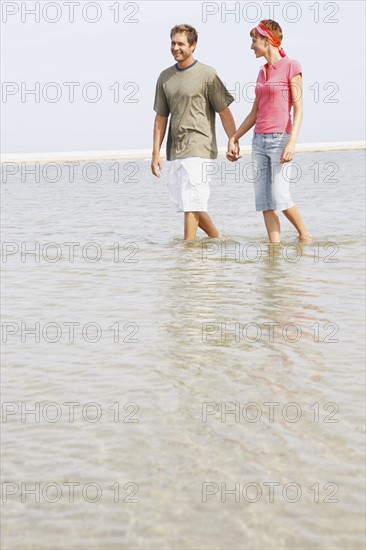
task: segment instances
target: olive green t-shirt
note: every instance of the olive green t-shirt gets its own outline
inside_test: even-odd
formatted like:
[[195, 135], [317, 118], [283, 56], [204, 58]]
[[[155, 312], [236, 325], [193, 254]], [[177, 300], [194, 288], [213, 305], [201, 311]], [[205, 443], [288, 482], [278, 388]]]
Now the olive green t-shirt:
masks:
[[191, 157], [199, 157], [212, 159], [217, 158], [217, 147], [215, 129], [215, 112], [220, 112], [234, 101], [233, 97], [227, 90], [213, 68], [196, 61], [186, 69], [179, 69], [176, 64], [163, 71], [160, 75], [157, 82], [154, 106], [155, 111], [158, 115], [166, 117], [170, 116], [170, 120], [166, 151], [168, 160], [181, 159]]

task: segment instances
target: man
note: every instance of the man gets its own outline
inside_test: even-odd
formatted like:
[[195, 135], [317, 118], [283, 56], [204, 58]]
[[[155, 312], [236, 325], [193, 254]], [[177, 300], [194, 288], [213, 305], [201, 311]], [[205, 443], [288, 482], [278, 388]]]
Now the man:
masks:
[[[235, 131], [234, 119], [228, 107], [234, 99], [217, 75], [214, 69], [195, 60], [193, 56], [198, 38], [196, 30], [189, 25], [177, 25], [171, 31], [171, 52], [177, 63], [162, 72], [157, 82], [154, 106], [155, 113], [153, 151], [151, 170], [156, 177], [160, 177], [162, 166], [160, 150], [165, 134], [169, 115], [170, 121], [166, 151], [169, 163], [168, 186], [171, 199], [176, 204], [178, 212], [184, 211], [184, 240], [195, 240], [198, 226], [210, 237], [219, 237], [219, 233], [207, 212], [210, 182], [204, 166], [208, 159], [217, 159], [217, 148], [215, 130], [215, 113], [218, 112], [226, 134], [230, 138]], [[240, 148], [236, 145], [238, 155]]]

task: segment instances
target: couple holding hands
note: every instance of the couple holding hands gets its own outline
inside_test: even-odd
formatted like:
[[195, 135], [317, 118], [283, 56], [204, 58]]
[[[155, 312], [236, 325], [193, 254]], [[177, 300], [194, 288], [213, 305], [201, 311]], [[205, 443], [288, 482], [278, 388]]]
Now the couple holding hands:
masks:
[[[171, 31], [171, 51], [176, 63], [161, 73], [157, 81], [154, 106], [155, 113], [153, 151], [151, 166], [152, 173], [159, 178], [162, 167], [160, 150], [165, 134], [169, 115], [170, 119], [166, 149], [168, 164], [168, 188], [171, 199], [179, 212], [184, 212], [184, 240], [195, 240], [198, 226], [210, 237], [220, 237], [219, 233], [207, 212], [209, 193], [209, 181], [207, 177], [203, 178], [203, 168], [208, 159], [217, 159], [217, 148], [215, 130], [215, 113], [219, 114], [224, 129], [228, 137], [227, 159], [235, 163], [240, 157], [239, 139], [254, 126], [252, 149], [256, 211], [262, 211], [270, 243], [280, 244], [280, 222], [276, 211], [282, 211], [298, 232], [300, 241], [307, 242], [311, 239], [298, 210], [291, 199], [289, 187], [289, 166], [283, 166], [294, 158], [296, 140], [302, 123], [302, 69], [297, 61], [289, 59], [281, 47], [282, 33], [280, 25], [272, 20], [264, 20], [250, 31], [251, 47], [257, 58], [264, 56], [267, 62], [261, 69], [256, 82], [255, 94], [256, 98], [250, 112], [237, 130], [229, 106], [234, 100], [212, 67], [203, 64], [193, 58], [198, 38], [197, 31], [189, 25], [176, 25]], [[291, 119], [291, 108], [293, 108], [293, 123]]]

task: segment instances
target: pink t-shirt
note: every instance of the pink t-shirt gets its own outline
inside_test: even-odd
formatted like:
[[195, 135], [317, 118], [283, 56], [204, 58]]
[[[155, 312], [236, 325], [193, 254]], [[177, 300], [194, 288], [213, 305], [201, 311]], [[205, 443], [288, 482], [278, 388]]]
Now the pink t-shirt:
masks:
[[[285, 56], [271, 66], [267, 64], [262, 67], [258, 76], [255, 91], [258, 107], [256, 122], [254, 130], [255, 133], [281, 133], [285, 131], [290, 133], [292, 129], [292, 124], [290, 112], [293, 99], [295, 102], [297, 97], [291, 98], [290, 81], [297, 75], [302, 73], [301, 65], [298, 61], [292, 60]], [[300, 97], [300, 89], [297, 96]]]

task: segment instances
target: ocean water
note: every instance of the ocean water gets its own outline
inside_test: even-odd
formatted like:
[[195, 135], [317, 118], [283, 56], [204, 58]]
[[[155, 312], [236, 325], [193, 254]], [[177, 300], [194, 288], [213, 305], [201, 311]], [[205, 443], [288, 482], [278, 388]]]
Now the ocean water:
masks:
[[206, 167], [213, 176], [209, 211], [223, 237], [208, 240], [201, 231], [195, 243], [182, 242], [183, 219], [170, 205], [166, 187], [166, 167], [160, 180], [152, 178], [148, 161], [51, 166], [3, 166], [2, 201], [3, 278], [2, 329], [3, 549], [364, 549], [364, 528], [364, 188], [365, 156], [363, 151], [297, 154], [292, 194], [315, 241], [301, 246], [292, 227], [282, 215], [282, 246], [269, 248], [261, 215], [255, 212], [250, 157], [243, 157], [237, 167], [220, 158]]

